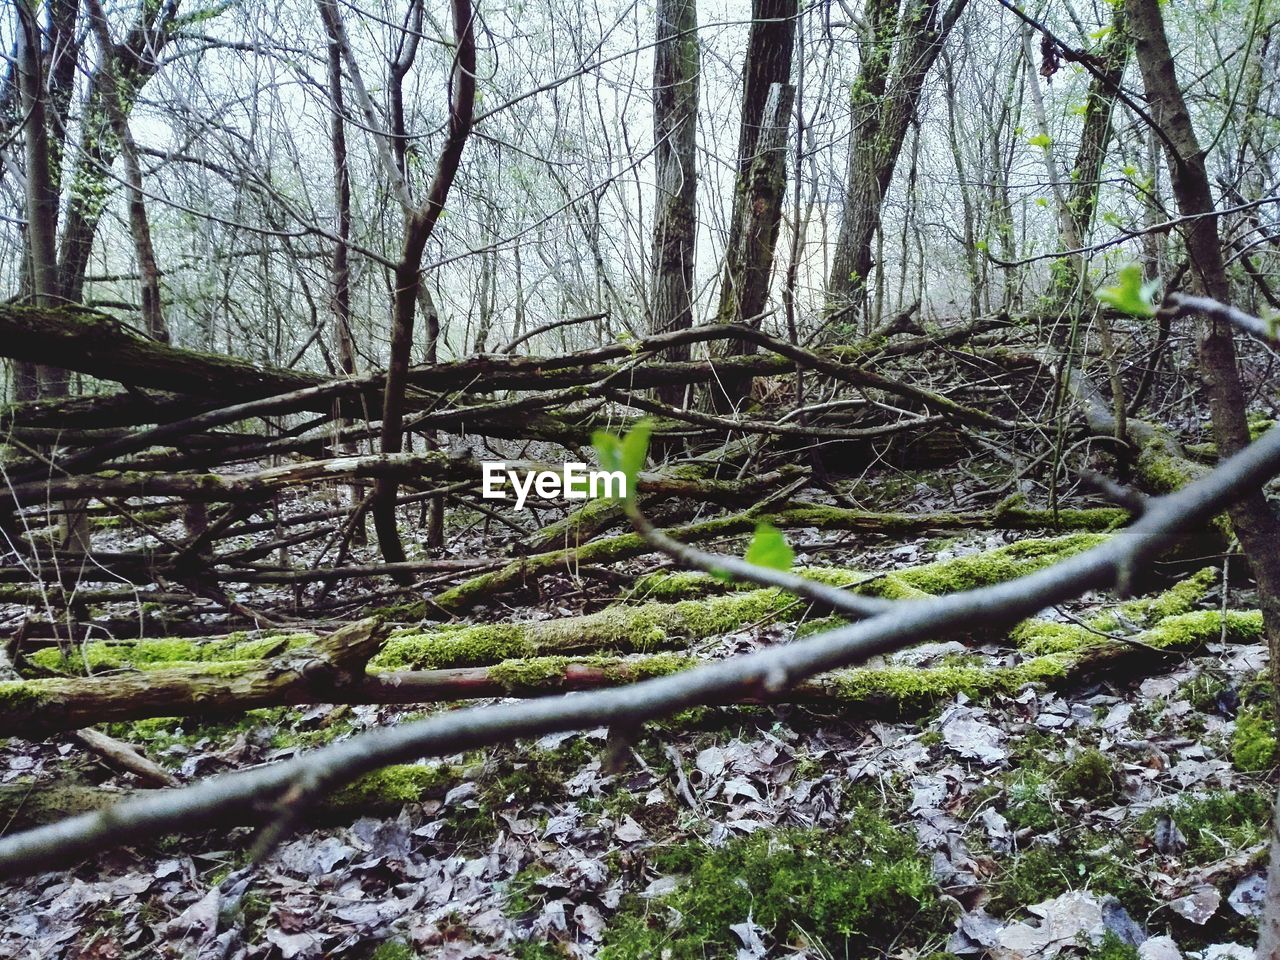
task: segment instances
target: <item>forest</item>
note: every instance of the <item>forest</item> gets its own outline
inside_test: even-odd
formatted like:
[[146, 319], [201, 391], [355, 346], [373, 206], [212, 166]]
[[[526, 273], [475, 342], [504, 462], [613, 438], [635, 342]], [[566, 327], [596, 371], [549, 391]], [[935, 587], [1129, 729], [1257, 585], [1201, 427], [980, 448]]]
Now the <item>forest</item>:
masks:
[[1280, 152], [1280, 0], [30, 0], [11, 0], [0, 17], [0, 958], [259, 960], [641, 960], [1280, 960]]

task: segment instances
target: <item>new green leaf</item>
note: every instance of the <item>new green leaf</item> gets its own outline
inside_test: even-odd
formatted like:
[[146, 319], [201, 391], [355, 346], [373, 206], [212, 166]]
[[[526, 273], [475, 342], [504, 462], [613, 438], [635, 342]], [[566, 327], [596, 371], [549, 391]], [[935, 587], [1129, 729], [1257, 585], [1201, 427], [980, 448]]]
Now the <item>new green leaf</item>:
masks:
[[790, 570], [794, 561], [794, 553], [781, 531], [767, 523], [762, 522], [757, 524], [753, 538], [746, 552], [744, 559], [749, 563], [759, 566], [784, 571]]
[[1121, 312], [1140, 317], [1150, 317], [1155, 315], [1154, 295], [1158, 285], [1157, 280], [1143, 284], [1141, 267], [1136, 264], [1130, 264], [1120, 269], [1117, 274], [1117, 284], [1099, 289], [1096, 294], [1099, 301], [1112, 307]]
[[652, 428], [650, 420], [642, 419], [622, 438], [603, 431], [594, 431], [592, 442], [602, 468], [608, 471], [617, 471], [623, 473], [626, 479], [626, 501], [633, 503], [639, 474], [645, 464]]

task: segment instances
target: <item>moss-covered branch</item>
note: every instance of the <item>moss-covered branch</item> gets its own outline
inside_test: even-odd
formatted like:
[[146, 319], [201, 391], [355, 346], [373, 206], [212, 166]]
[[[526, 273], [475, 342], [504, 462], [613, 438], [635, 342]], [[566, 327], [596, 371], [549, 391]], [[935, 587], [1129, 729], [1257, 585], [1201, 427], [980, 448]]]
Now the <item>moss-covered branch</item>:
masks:
[[[750, 533], [761, 520], [782, 528], [812, 528], [905, 536], [932, 530], [961, 529], [1061, 529], [1100, 531], [1116, 529], [1129, 519], [1127, 511], [1110, 508], [1058, 511], [1029, 510], [1014, 502], [989, 511], [964, 513], [918, 514], [880, 513], [802, 503], [780, 510], [742, 512], [670, 529], [670, 535], [681, 542], [693, 543]], [[573, 572], [582, 566], [612, 563], [653, 552], [653, 547], [636, 533], [625, 533], [569, 548], [522, 558], [498, 570], [472, 578], [435, 596], [424, 608], [424, 617], [461, 614], [477, 605], [523, 587], [541, 577], [558, 571]]]

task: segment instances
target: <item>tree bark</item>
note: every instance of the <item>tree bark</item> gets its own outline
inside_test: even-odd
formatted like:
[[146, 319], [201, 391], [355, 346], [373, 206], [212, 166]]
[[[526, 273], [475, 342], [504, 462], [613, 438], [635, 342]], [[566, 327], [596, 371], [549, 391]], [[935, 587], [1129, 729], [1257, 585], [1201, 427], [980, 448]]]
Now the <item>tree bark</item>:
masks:
[[[752, 0], [752, 18], [744, 64], [739, 139], [737, 150], [737, 179], [725, 250], [726, 266], [721, 288], [718, 316], [726, 322], [739, 322], [756, 314], [735, 309], [735, 289], [740, 281], [741, 265], [737, 262], [743, 231], [750, 221], [752, 169], [767, 150], [781, 149], [781, 144], [762, 148], [759, 141], [777, 125], [779, 110], [768, 105], [775, 84], [790, 85], [798, 0]], [[782, 124], [784, 140], [787, 126], [785, 119]]]
[[[697, 170], [696, 149], [699, 88], [699, 60], [696, 0], [658, 0], [656, 11], [656, 35], [653, 89], [654, 107], [654, 149], [656, 209], [653, 232], [649, 333], [656, 334], [691, 327], [695, 255]], [[659, 398], [673, 405], [682, 405], [684, 389], [666, 385], [658, 390]], [[675, 346], [663, 352], [667, 360], [682, 360], [690, 356], [686, 346]]]
[[[1214, 202], [1203, 155], [1180, 86], [1165, 31], [1159, 0], [1126, 0], [1136, 54], [1154, 121], [1167, 135], [1166, 159], [1180, 215], [1191, 218], [1182, 228], [1191, 264], [1193, 290], [1228, 304], [1232, 296], [1222, 254]], [[1259, 487], [1247, 492], [1229, 511], [1231, 522], [1255, 576], [1269, 645], [1271, 677], [1280, 696], [1280, 524]], [[1198, 350], [1204, 387], [1207, 395], [1219, 454], [1225, 459], [1250, 443], [1246, 414], [1246, 400], [1237, 365], [1232, 327], [1220, 320], [1202, 319], [1198, 331]]]
[[142, 5], [124, 41], [103, 51], [106, 74], [100, 67], [91, 74], [83, 116], [77, 162], [71, 176], [69, 198], [58, 258], [61, 291], [67, 302], [78, 303], [82, 300], [86, 269], [92, 250], [97, 228], [111, 191], [110, 171], [122, 145], [111, 129], [113, 125], [105, 102], [110, 89], [117, 95], [126, 120], [138, 93], [159, 68], [163, 49], [173, 34], [171, 28], [181, 0], [164, 0]]
[[[790, 84], [777, 83], [771, 86], [762, 116], [760, 136], [756, 142], [756, 152], [738, 190], [742, 200], [735, 247], [730, 252], [720, 306], [720, 322], [758, 325], [769, 296], [786, 179], [786, 143], [795, 91]], [[734, 409], [750, 398], [751, 379], [726, 377], [719, 381], [714, 396], [717, 409], [725, 411]], [[751, 352], [755, 348], [744, 341], [732, 340], [725, 344], [728, 354]]]
[[916, 111], [926, 77], [967, 0], [952, 0], [944, 7], [941, 0], [910, 0], [900, 22], [897, 0], [870, 0], [864, 14], [867, 25], [862, 64], [851, 94], [852, 143], [847, 172], [844, 209], [833, 255], [827, 290], [829, 310], [855, 307], [865, 299], [867, 279], [872, 267], [872, 241], [880, 224], [881, 208], [908, 128]]
[[99, 0], [87, 0], [90, 20], [101, 49], [101, 60], [98, 70], [102, 78], [102, 101], [118, 143], [125, 175], [129, 224], [134, 243], [140, 282], [142, 315], [146, 331], [157, 341], [170, 342], [170, 332], [164, 317], [159, 280], [159, 275], [144, 198], [142, 175], [136, 148], [129, 127], [128, 113], [120, 95], [121, 84], [114, 71], [115, 45], [111, 39], [106, 15]]

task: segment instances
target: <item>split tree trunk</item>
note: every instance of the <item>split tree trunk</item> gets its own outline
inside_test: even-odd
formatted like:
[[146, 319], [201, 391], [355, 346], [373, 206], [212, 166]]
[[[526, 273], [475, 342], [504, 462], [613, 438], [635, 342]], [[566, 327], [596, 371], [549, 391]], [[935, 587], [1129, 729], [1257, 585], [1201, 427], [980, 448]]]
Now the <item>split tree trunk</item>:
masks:
[[[1165, 154], [1180, 215], [1191, 218], [1182, 228], [1191, 264], [1191, 277], [1194, 290], [1225, 303], [1232, 297], [1222, 254], [1214, 202], [1204, 159], [1180, 86], [1165, 31], [1159, 0], [1126, 0], [1138, 60], [1153, 118], [1168, 138]], [[1280, 524], [1258, 487], [1240, 499], [1229, 510], [1231, 521], [1255, 576], [1268, 639], [1273, 683], [1280, 692]], [[1226, 458], [1250, 444], [1245, 396], [1237, 365], [1232, 328], [1222, 321], [1203, 319], [1198, 329], [1198, 352], [1219, 454]]]
[[[657, 0], [655, 62], [653, 86], [656, 195], [649, 332], [655, 334], [691, 327], [695, 254], [697, 169], [696, 163], [699, 63], [696, 0]], [[659, 399], [676, 407], [683, 403], [684, 388], [668, 384], [657, 389]], [[689, 358], [688, 346], [675, 346], [663, 352], [668, 360], [683, 360]]]
[[[736, 246], [730, 250], [720, 308], [720, 322], [758, 325], [769, 296], [786, 179], [786, 143], [795, 91], [790, 84], [776, 83], [771, 86], [762, 117], [762, 128], [755, 146], [755, 154], [740, 186], [741, 204], [736, 232]], [[718, 383], [714, 396], [717, 409], [729, 412], [749, 400], [751, 379], [726, 374]], [[726, 342], [726, 353], [730, 355], [754, 352], [754, 347], [741, 339]]]
[[881, 209], [908, 127], [915, 114], [926, 77], [967, 0], [952, 0], [944, 7], [941, 0], [911, 0], [898, 20], [898, 0], [870, 0], [864, 13], [867, 26], [862, 65], [851, 94], [852, 142], [848, 165], [844, 210], [833, 256], [827, 291], [830, 309], [854, 308], [863, 301], [872, 264], [872, 241], [880, 225]]

